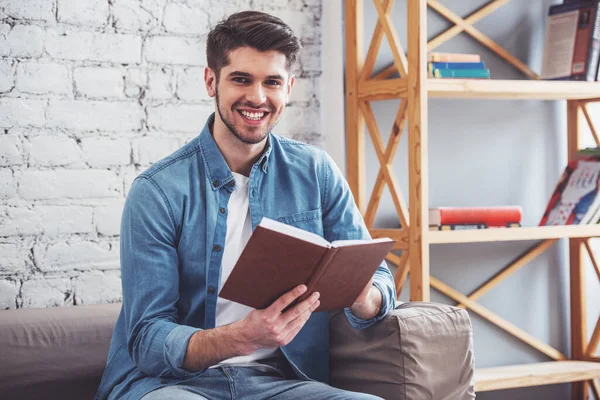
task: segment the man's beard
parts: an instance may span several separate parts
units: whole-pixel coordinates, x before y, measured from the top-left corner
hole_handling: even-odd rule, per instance
[[[217,110],[221,119],[225,125],[233,135],[237,137],[240,141],[246,144],[257,144],[261,142],[266,138],[273,127],[278,121],[277,121],[272,125],[268,125],[264,132],[257,138],[251,137],[244,137],[235,127],[231,120],[227,119],[221,109],[219,98],[218,90],[217,88],[215,99],[216,97]],[[237,112],[233,106],[232,108],[232,112]],[[272,107],[269,107],[270,111],[269,112],[270,115],[272,112]]]

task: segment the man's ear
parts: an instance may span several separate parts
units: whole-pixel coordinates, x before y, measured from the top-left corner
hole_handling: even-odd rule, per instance
[[[290,99],[292,89],[294,85],[295,81],[295,76],[293,75],[291,75],[286,86],[286,103],[288,103]]]
[[[215,72],[209,67],[205,67],[204,74],[204,78],[207,92],[210,98],[215,97],[216,93],[217,78]]]

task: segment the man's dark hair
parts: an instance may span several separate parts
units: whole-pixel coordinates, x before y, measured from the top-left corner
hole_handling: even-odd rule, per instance
[[[288,72],[296,61],[299,51],[302,46],[300,41],[294,34],[290,27],[277,17],[257,11],[243,11],[231,15],[217,24],[208,34],[207,43],[207,59],[208,65],[216,74],[218,79],[222,67],[228,65],[230,52],[241,47],[250,47],[260,51],[276,51],[285,55],[287,61],[286,66]]]

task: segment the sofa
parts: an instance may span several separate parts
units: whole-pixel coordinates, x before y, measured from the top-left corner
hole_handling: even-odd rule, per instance
[[[469,317],[465,310],[440,304],[411,302],[402,304],[385,319],[372,327],[357,332],[349,325],[343,312],[330,313],[331,384],[341,388],[375,394],[385,399],[434,400],[458,400],[474,398],[472,329]],[[33,399],[53,400],[93,399],[104,368],[113,327],[120,309],[120,304],[110,304],[38,309],[24,309],[0,311],[0,398],[4,400]]]

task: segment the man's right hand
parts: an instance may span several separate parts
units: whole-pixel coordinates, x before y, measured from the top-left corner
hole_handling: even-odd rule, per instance
[[[235,323],[240,334],[239,338],[246,354],[251,354],[255,351],[262,348],[275,348],[286,345],[291,342],[307,321],[313,312],[319,305],[319,293],[315,292],[305,300],[295,305],[284,312],[283,311],[307,290],[306,285],[301,285],[283,295],[267,308],[262,310],[253,310],[243,319]]]

